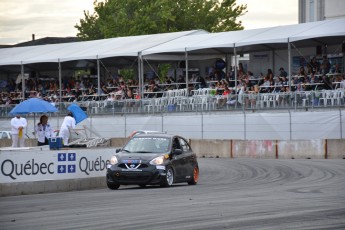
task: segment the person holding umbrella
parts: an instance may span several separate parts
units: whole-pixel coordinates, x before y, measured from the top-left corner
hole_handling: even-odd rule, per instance
[[[40,118],[40,122],[35,126],[35,131],[38,137],[38,146],[48,145],[49,143],[49,138],[51,138],[55,135],[51,126],[48,122],[48,116],[44,115],[43,114]]]
[[[69,112],[67,116],[65,116],[64,120],[61,126],[59,133],[59,137],[62,137],[63,141],[63,145],[68,145],[70,134],[69,128],[70,129],[74,129],[76,125],[76,121],[74,117],[73,116],[72,112]]]
[[[24,129],[27,127],[27,120],[24,118],[19,115],[21,114],[16,114],[14,118],[11,119],[12,135],[12,147],[14,148],[21,147],[25,147]]]

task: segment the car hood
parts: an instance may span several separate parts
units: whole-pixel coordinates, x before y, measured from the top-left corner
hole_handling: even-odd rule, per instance
[[[125,153],[121,152],[117,154],[116,155],[116,156],[119,162],[122,162],[122,160],[140,160],[144,162],[147,161],[149,161],[159,156],[164,155],[164,153]]]

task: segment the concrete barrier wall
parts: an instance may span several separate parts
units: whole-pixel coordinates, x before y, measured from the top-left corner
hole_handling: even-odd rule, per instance
[[[327,154],[327,158],[332,159],[345,159],[345,140],[343,139],[339,140],[326,140],[326,146]]]
[[[337,159],[345,158],[345,139],[327,140],[293,140],[289,141],[265,140],[249,140],[245,141],[239,140],[227,140],[211,139],[207,140],[195,139],[190,139],[190,142],[193,149],[199,157],[227,157],[234,158],[243,157],[266,158],[279,158],[283,159],[300,158],[314,158],[323,159],[328,158],[333,159]],[[129,138],[110,138],[110,146],[115,147],[120,147],[126,144]],[[37,145],[37,139],[26,139],[26,147],[33,147]],[[11,146],[12,142],[11,140],[0,140],[0,148]]]
[[[266,140],[258,141],[220,140],[204,140],[190,139],[189,142],[199,158],[204,157],[239,158],[296,159],[345,159],[345,139],[337,140],[310,140],[288,141]],[[33,181],[9,183],[0,183],[0,196],[20,195],[41,193],[60,192],[100,188],[106,188],[105,176],[97,176],[86,178],[82,178],[75,175],[76,178],[71,179],[69,178],[61,180],[51,180],[47,179],[40,181]],[[111,147],[122,147],[128,140],[128,138],[114,138],[110,140]],[[91,158],[99,156],[94,154],[94,150],[86,149],[72,150],[78,154],[82,154]],[[0,146],[7,147],[11,145],[11,140],[0,140]],[[36,145],[36,140],[27,140],[27,146]],[[114,150],[110,147],[107,152],[100,149],[103,154],[111,154]],[[56,151],[56,154],[62,151]],[[0,154],[4,154],[1,150]]]
[[[101,188],[106,188],[106,182],[105,177],[94,177],[92,178],[81,178],[61,180],[39,181],[30,182],[12,183],[6,183],[0,184],[0,197],[3,196],[26,195],[31,194],[50,193],[61,192],[74,191]]]
[[[12,145],[12,140],[10,139],[1,139],[0,142],[0,148],[7,147],[13,146]],[[37,139],[25,139],[25,146],[28,147],[32,147],[37,146]]]
[[[325,159],[327,154],[325,146],[325,140],[300,140],[298,141],[279,141],[278,144],[278,152],[277,154],[279,159],[292,159],[296,158],[313,159]]]
[[[191,139],[190,143],[194,151],[197,153],[198,157],[213,157],[248,158],[287,159],[345,159],[345,139],[337,140],[295,140],[289,141],[263,140],[259,141],[255,140],[242,141],[238,140],[197,140]]]
[[[196,152],[198,157],[217,157],[228,158],[232,156],[230,154],[231,150],[231,141],[227,140],[228,141],[222,140],[196,140],[192,139],[194,140],[190,140],[190,143],[194,152]]]
[[[254,140],[246,141],[241,141],[235,140],[233,141],[232,142],[232,157],[235,158],[247,157],[256,158],[267,158],[271,159],[276,158],[276,141],[269,140],[259,141]]]

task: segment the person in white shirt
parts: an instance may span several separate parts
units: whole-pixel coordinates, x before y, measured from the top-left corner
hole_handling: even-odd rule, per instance
[[[21,147],[25,147],[25,144],[24,131],[27,126],[27,120],[19,115],[18,113],[14,118],[11,119],[12,135],[12,147],[14,148]]]
[[[65,117],[60,129],[59,133],[59,137],[62,137],[63,141],[63,145],[68,145],[69,141],[70,133],[69,129],[74,129],[76,125],[76,122],[74,118],[72,113],[70,111],[66,117]]]
[[[52,127],[48,122],[48,118],[46,115],[42,115],[40,118],[40,122],[35,126],[35,131],[37,135],[38,139],[38,146],[47,145],[49,144],[49,138],[55,137],[54,136],[54,132]]]

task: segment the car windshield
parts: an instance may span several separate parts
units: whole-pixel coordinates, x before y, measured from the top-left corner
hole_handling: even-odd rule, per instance
[[[168,152],[169,148],[170,139],[169,138],[159,137],[133,137],[127,144],[123,149],[123,151],[133,153],[161,153]]]

